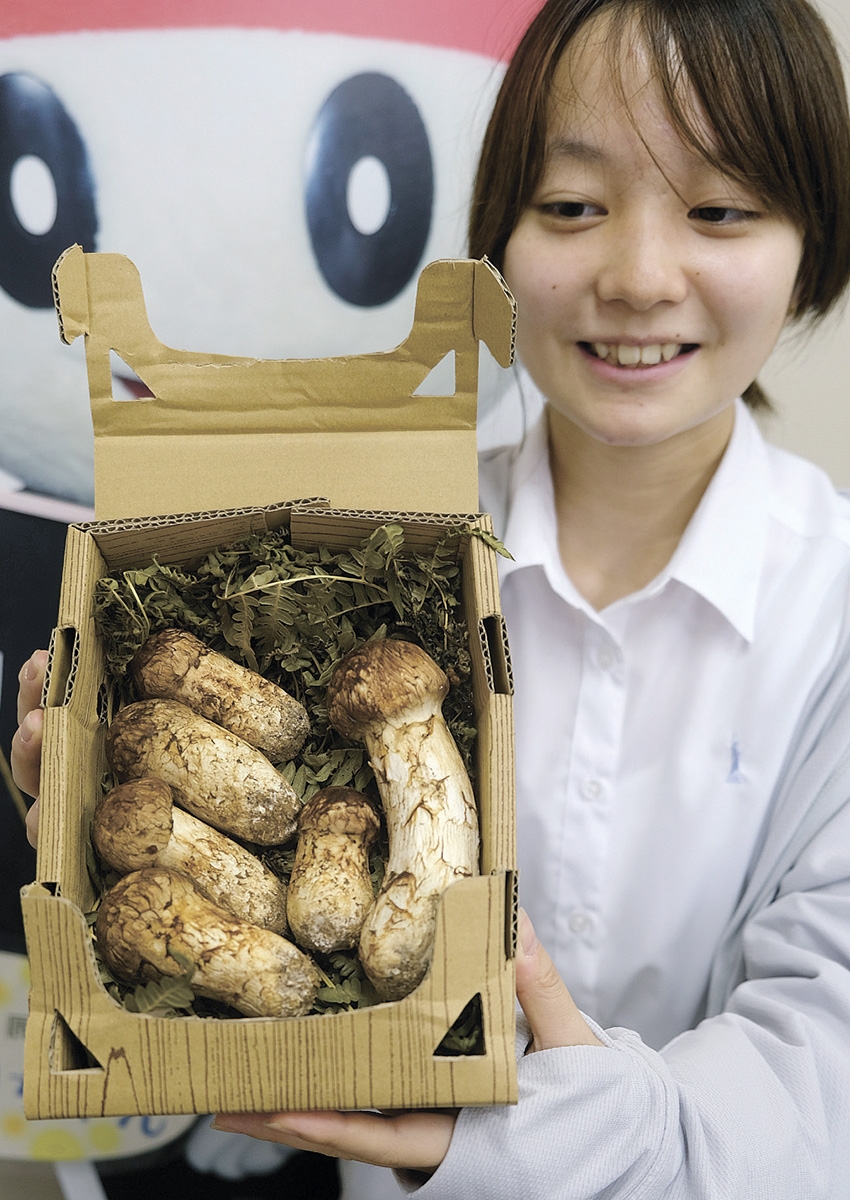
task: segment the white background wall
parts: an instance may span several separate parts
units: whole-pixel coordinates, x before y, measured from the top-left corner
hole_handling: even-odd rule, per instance
[[[785,339],[759,378],[773,401],[775,413],[762,418],[762,426],[768,439],[814,461],[826,469],[838,487],[850,488],[850,305],[833,316],[815,333],[801,336],[798,332]],[[821,0],[819,7],[830,24],[841,49],[845,72],[850,80],[850,0]]]

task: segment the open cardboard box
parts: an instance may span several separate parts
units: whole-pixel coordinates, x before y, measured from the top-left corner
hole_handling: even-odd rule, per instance
[[[514,302],[487,261],[439,261],[422,271],[411,336],[393,352],[337,359],[276,361],[243,360],[176,351],[159,343],[149,328],[138,274],[128,259],[71,248],[58,262],[53,276],[63,339],[85,334],[95,443],[97,521],[69,528],[58,621],[53,637],[46,690],[41,819],[36,881],[22,892],[32,984],[25,1053],[24,1108],[28,1118],[330,1108],[403,1108],[515,1102],[514,1017],[515,881],[513,743],[510,665],[500,610],[494,550],[475,537],[462,540],[463,601],[473,665],[482,874],[453,884],[442,897],[432,967],[421,985],[403,1000],[348,1012],[291,1019],[159,1017],[130,1013],[111,998],[100,981],[85,916],[96,898],[86,865],[87,833],[104,769],[103,652],[93,625],[92,596],[96,579],[112,570],[145,565],[155,554],[162,562],[181,563],[253,532],[288,526],[297,546],[351,547],[387,519],[400,521],[413,548],[427,547],[460,520],[490,527],[477,510],[475,431],[479,339],[506,366],[513,354]],[[455,1056],[434,1053],[447,1031],[474,997],[480,997],[484,1052]],[[112,399],[111,352],[120,356],[154,393],[151,400],[118,403]],[[422,396],[420,386],[447,352],[454,356],[456,388],[451,397]]]

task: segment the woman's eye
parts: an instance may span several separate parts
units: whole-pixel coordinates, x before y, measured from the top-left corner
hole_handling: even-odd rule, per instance
[[[588,203],[577,201],[559,201],[542,205],[544,213],[553,216],[573,220],[591,217],[599,215],[602,211],[598,206]]]
[[[725,206],[705,206],[692,209],[688,215],[693,218],[711,225],[730,225],[753,220],[757,218],[759,214],[753,211]]]

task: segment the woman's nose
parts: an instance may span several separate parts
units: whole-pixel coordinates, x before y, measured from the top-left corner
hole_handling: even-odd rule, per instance
[[[641,216],[634,219],[611,222],[600,245],[601,252],[596,285],[597,295],[605,302],[623,302],[636,311],[646,311],[660,303],[681,303],[688,293],[688,276],[682,248],[669,223],[652,216]]]

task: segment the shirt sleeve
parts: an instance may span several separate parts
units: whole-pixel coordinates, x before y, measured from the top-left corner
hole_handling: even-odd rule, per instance
[[[847,876],[850,841],[850,806],[844,804],[821,826],[783,876],[772,899],[749,920],[742,934],[745,979],[733,990],[723,1010],[655,1053],[631,1030],[593,1028],[605,1046],[555,1049],[522,1056],[518,1064],[519,1102],[516,1106],[462,1110],[445,1163],[415,1192],[419,1200],[513,1200],[524,1195],[540,1200],[785,1200],[845,1200],[850,1193],[850,887]],[[846,765],[832,785],[850,787]]]

